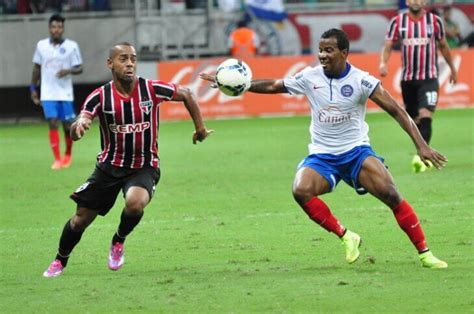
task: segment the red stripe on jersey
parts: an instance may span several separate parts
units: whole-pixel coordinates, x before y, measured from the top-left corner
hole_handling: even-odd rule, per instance
[[[406,64],[407,70],[406,75],[404,79],[408,81],[411,77],[413,69],[413,49],[412,45],[408,45],[407,54],[407,66]],[[413,32],[414,24],[411,20],[411,18],[407,18],[407,39],[412,39],[413,37]]]
[[[144,148],[144,132],[140,132],[135,135],[134,144],[134,155],[132,161],[132,168],[142,168],[144,165],[144,161],[145,161],[143,152]],[[145,120],[143,115],[143,111],[139,107],[140,103],[138,105],[134,103],[132,108],[133,112],[132,112],[134,119],[134,123]],[[149,95],[142,95],[141,91],[139,87],[138,88],[139,99],[141,100],[146,98],[149,99]]]
[[[425,79],[425,65],[426,45],[421,45],[419,49],[419,56],[417,76],[416,79],[421,80]],[[427,15],[425,14],[422,19],[419,30],[420,30],[420,36],[423,38],[427,38],[426,29],[426,23]]]
[[[154,106],[151,115],[155,118],[152,120],[151,131],[152,136],[151,137],[152,141],[150,144],[150,148],[152,152],[153,156],[158,156],[158,141],[159,119],[159,106]],[[155,81],[147,81],[147,86],[150,91],[154,91],[154,89],[153,85],[157,85]],[[153,167],[158,167],[158,158],[152,158],[151,162]],[[161,101],[154,92],[151,92],[152,96],[155,102],[159,103]]]

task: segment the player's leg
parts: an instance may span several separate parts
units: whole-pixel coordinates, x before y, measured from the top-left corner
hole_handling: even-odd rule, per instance
[[[311,155],[304,160],[302,165],[297,172],[293,184],[293,195],[296,201],[311,219],[329,232],[336,234],[341,239],[346,251],[346,262],[351,263],[356,261],[360,254],[358,249],[361,242],[360,237],[356,234],[346,229],[331,212],[329,208],[324,201],[319,198],[318,196],[329,192],[335,188],[338,180],[335,176],[329,174],[329,169],[324,169],[324,165],[317,162],[315,163],[311,161]],[[329,177],[327,178],[319,173],[320,172]]]
[[[43,277],[55,277],[61,275],[64,269],[67,265],[68,260],[71,253],[74,248],[79,242],[85,229],[94,221],[98,213],[87,208],[78,206],[76,212],[66,223],[64,227],[60,238],[58,252],[55,259],[44,273]]]
[[[85,228],[95,219],[97,215],[105,216],[113,206],[119,192],[123,185],[121,180],[116,178],[113,173],[108,172],[97,165],[94,171],[84,184],[83,184],[70,196],[77,204],[77,210],[74,216],[68,221],[64,227],[60,242],[59,250],[56,258],[44,274],[47,277],[54,277],[60,275],[67,263],[67,261],[72,250],[79,241]]]
[[[437,259],[430,253],[426,242],[425,235],[420,222],[414,210],[408,202],[404,200],[396,188],[391,175],[380,160],[373,156],[369,156],[364,161],[361,169],[358,175],[358,182],[371,194],[383,202],[392,209],[394,215],[401,229],[406,233],[410,240],[417,250],[420,255],[420,259],[423,266],[433,268],[446,268],[447,264]],[[422,260],[426,255],[432,257],[427,261]]]
[[[415,81],[402,81],[401,85],[402,95],[404,103],[405,108],[410,117],[414,120],[418,128],[420,128],[419,123],[419,96],[418,98],[419,87],[418,89],[419,82]],[[416,173],[425,172],[427,168],[417,153],[413,157],[411,162],[413,171]]]
[[[64,156],[61,161],[62,167],[67,168],[71,166],[72,160],[72,149],[73,141],[71,137],[70,132],[71,125],[75,117],[74,105],[72,101],[62,101],[60,110],[59,115],[63,125],[64,135],[66,147]]]
[[[60,142],[59,140],[58,123],[59,117],[57,103],[56,101],[42,101],[42,105],[45,118],[48,122],[49,132],[49,138],[50,146],[52,150],[54,158],[54,161],[50,169],[57,170],[61,169]]]
[[[158,182],[160,177],[160,170],[149,167],[145,167],[129,178],[125,184],[124,187],[125,206],[122,212],[119,225],[117,230],[113,236],[110,251],[108,265],[110,270],[117,270],[121,268],[124,262],[124,243],[127,237],[139,223],[143,216],[145,208],[152,198],[155,190],[155,187]]]
[[[327,205],[317,196],[327,193],[331,191],[331,185],[322,175],[312,168],[306,167],[302,167],[297,172],[293,184],[293,188],[292,190],[293,196],[296,201],[309,217],[312,220],[328,231],[334,233],[340,237],[344,234],[345,229],[333,215]]]
[[[419,106],[419,113],[417,126],[424,140],[429,144],[432,137],[432,122],[433,114],[435,111],[438,99],[439,84],[437,79],[428,79],[421,82],[417,94]]]

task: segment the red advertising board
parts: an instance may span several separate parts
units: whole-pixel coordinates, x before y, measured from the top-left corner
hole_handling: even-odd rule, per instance
[[[187,61],[162,62],[157,65],[158,76],[161,80],[168,81],[187,86],[197,95],[204,117],[211,118],[250,116],[289,115],[309,114],[309,106],[304,96],[292,96],[288,94],[265,95],[248,92],[239,97],[229,97],[210,87],[208,83],[199,79],[199,72],[214,72],[218,64],[224,60],[223,58]],[[458,69],[458,81],[456,85],[449,84],[449,70],[442,57],[439,58],[440,80],[439,108],[474,106],[474,73],[474,49],[452,51],[453,62]],[[315,56],[288,56],[286,57],[259,57],[246,60],[253,72],[253,79],[276,78],[283,78],[296,73],[305,67],[317,64]],[[401,62],[399,53],[392,53],[389,64],[389,75],[381,80],[383,85],[401,104],[400,84]],[[379,54],[375,53],[350,54],[349,62],[379,78],[378,70]],[[187,111],[181,103],[169,102],[161,106],[160,115],[163,120],[180,120],[189,118]],[[377,109],[376,105],[369,101],[368,105],[370,109]]]

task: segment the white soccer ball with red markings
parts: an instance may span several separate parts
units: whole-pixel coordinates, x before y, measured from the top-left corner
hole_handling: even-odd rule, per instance
[[[217,68],[216,77],[216,81],[217,85],[221,92],[229,96],[239,96],[246,92],[250,88],[252,79],[252,72],[249,66],[244,62],[240,60],[231,58],[233,59],[228,59],[221,63]]]

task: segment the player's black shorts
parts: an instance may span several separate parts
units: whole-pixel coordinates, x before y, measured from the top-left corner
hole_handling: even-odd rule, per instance
[[[160,178],[160,169],[147,166],[143,168],[139,169],[122,168],[113,166],[108,164],[97,163],[96,167],[91,176],[70,196],[80,207],[84,207],[98,212],[98,214],[103,216],[107,214],[114,204],[121,189],[124,197],[129,188],[135,186],[145,188],[148,192],[151,200],[155,190],[155,187]]]
[[[425,108],[433,112],[435,111],[438,99],[439,84],[437,79],[426,79],[424,80],[420,80],[402,81],[401,86],[402,94],[405,107],[408,113],[412,118],[416,118],[418,114],[420,108]]]

